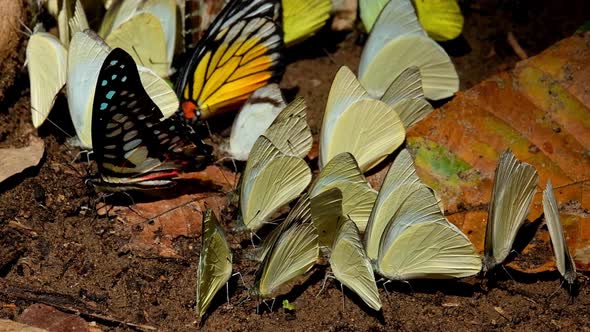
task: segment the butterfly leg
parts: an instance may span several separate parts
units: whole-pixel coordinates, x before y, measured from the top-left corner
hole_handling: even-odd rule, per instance
[[[328,278],[332,278],[334,277],[329,274],[331,273],[326,273],[323,281],[322,284],[320,291],[317,293],[316,298],[322,293],[326,285],[327,280]]]
[[[344,294],[343,285],[344,284],[340,283],[341,292],[342,296],[342,308],[344,312],[345,309],[345,298]]]
[[[242,275],[241,272],[237,272],[233,274],[232,275],[231,277],[237,276],[236,275],[240,277],[241,280],[243,285],[246,286],[245,280],[244,280]]]
[[[415,292],[412,287],[409,281],[405,280],[401,281],[405,284],[407,284],[410,289],[411,292],[414,293],[415,293]]]
[[[388,294],[391,293],[387,288],[387,284],[392,282],[391,280],[387,280],[383,283],[383,287],[384,289]],[[384,279],[380,279],[380,281],[382,280]]]

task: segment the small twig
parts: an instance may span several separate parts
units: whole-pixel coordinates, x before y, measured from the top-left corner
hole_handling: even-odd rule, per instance
[[[522,60],[528,59],[528,56],[525,50],[521,47],[516,38],[513,32],[508,32],[507,39],[508,42],[518,57]]]

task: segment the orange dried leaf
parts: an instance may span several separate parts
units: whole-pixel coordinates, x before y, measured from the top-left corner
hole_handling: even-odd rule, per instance
[[[436,190],[451,221],[458,225],[471,239],[479,250],[483,250],[487,213],[496,163],[503,150],[510,147],[518,158],[533,165],[539,173],[540,181],[528,219],[535,220],[542,215],[542,188],[549,179],[554,183],[556,197],[559,203],[577,207],[562,211],[561,216],[570,249],[580,270],[588,270],[590,266],[590,203],[590,92],[587,88],[590,84],[590,34],[572,36],[558,43],[539,55],[520,62],[511,73],[501,73],[456,96],[454,100],[434,112],[407,132],[408,147],[414,156],[417,172],[424,182]],[[510,266],[524,271],[535,272],[554,268],[547,229],[541,228],[535,238],[522,252],[523,256],[537,255],[544,258],[532,265],[518,259]]]

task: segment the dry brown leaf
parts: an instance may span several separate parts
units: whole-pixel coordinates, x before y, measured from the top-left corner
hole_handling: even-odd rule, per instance
[[[590,270],[590,207],[590,92],[587,88],[590,84],[590,34],[574,35],[556,44],[541,54],[519,63],[511,73],[501,73],[456,96],[451,102],[433,112],[426,118],[408,131],[407,138],[408,147],[414,156],[418,174],[426,184],[433,188],[441,199],[450,220],[462,228],[479,250],[483,250],[488,205],[496,163],[503,150],[510,147],[518,158],[533,165],[539,173],[540,181],[528,218],[535,221],[542,213],[542,190],[549,179],[553,182],[556,196],[562,207],[561,214],[569,247],[580,270]],[[514,262],[511,266],[519,270],[532,272],[553,269],[553,260],[546,228],[540,228],[534,240],[524,250],[521,256],[537,258],[535,265],[524,259]]]
[[[19,316],[18,321],[22,323],[40,328],[45,330],[30,330],[31,332],[42,331],[56,332],[69,331],[92,332],[101,331],[94,326],[93,326],[77,315],[67,314],[47,305],[41,304],[34,304],[30,306]]]
[[[228,192],[236,190],[236,184],[239,178],[237,174],[224,168],[214,165],[210,165],[205,170],[198,172],[187,173],[180,175],[180,179],[197,181],[204,187],[210,190],[220,190],[224,192]]]
[[[0,183],[12,176],[20,173],[30,167],[38,165],[44,153],[44,143],[42,139],[34,136],[30,136],[30,141],[29,146],[22,148],[8,148],[0,149]]]
[[[47,330],[39,328],[16,322],[10,320],[0,319],[0,332],[47,332]]]
[[[138,254],[148,256],[155,255],[167,258],[182,258],[174,245],[174,240],[180,237],[200,237],[202,230],[203,213],[207,209],[211,209],[219,217],[222,209],[227,206],[227,198],[225,194],[219,193],[202,193],[200,194],[183,195],[175,198],[146,203],[139,203],[129,207],[124,206],[102,207],[103,210],[109,210],[109,215],[116,215],[126,231],[132,234],[129,244],[129,248]]]

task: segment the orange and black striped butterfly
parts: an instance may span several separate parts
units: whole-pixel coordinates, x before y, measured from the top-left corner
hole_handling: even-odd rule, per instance
[[[238,108],[257,89],[280,77],[284,71],[281,52],[284,45],[282,28],[277,22],[280,18],[280,0],[232,0],[221,12],[198,43],[189,60],[180,72],[176,89],[181,105],[180,114],[191,126],[198,119],[206,119],[223,112]]]
[[[197,169],[204,166],[210,152],[202,142],[191,142],[188,137],[183,136],[182,124],[174,117],[163,120],[164,116],[158,107],[151,99],[142,85],[136,64],[128,53],[118,48],[111,51],[103,63],[98,76],[92,112],[92,145],[99,172],[98,177],[90,180],[98,190],[112,192],[134,190],[150,190],[168,187],[175,183],[175,179],[181,171]]]

